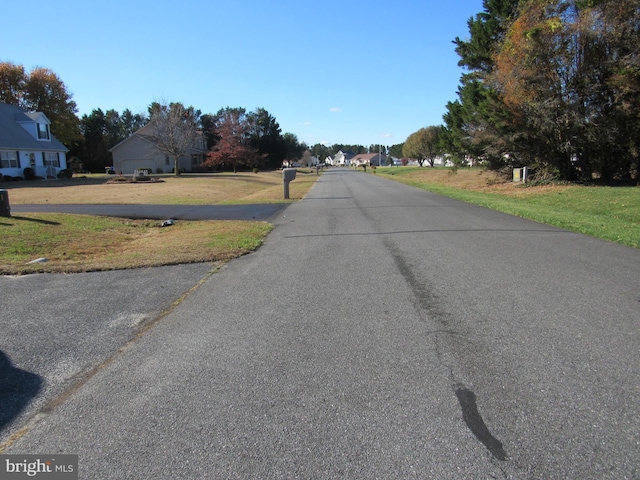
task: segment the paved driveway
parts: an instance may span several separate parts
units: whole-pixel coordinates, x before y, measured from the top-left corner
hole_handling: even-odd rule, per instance
[[[273,204],[227,205],[45,205],[39,204],[27,205],[23,204],[11,206],[12,215],[30,212],[49,212],[97,215],[131,218],[166,219],[170,218],[184,220],[243,220],[268,221],[286,207],[286,203]]]

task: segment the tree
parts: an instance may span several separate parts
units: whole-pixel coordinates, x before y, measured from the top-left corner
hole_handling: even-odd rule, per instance
[[[219,110],[214,119],[211,135],[216,139],[216,143],[208,155],[203,165],[223,167],[231,167],[236,174],[238,167],[254,164],[259,158],[258,150],[250,145],[252,126],[252,118],[248,116],[244,108],[227,108]]]
[[[404,143],[400,143],[402,144],[398,144],[392,145],[389,149],[389,154],[391,157],[400,158],[403,156],[402,150],[404,145]]]
[[[52,70],[40,67],[34,69],[26,76],[23,67],[9,62],[0,63],[0,101],[20,106],[26,110],[43,112],[51,122],[51,128],[56,137],[64,144],[70,147],[80,140],[79,121],[76,115],[77,107],[65,85]]]
[[[314,156],[319,159],[320,163],[325,163],[326,159],[330,154],[330,151],[328,146],[319,143],[310,148]]]
[[[2,62],[0,65],[0,102],[15,105],[21,105],[21,102],[27,79],[27,76],[22,65],[18,65],[8,62]]]
[[[44,112],[52,123],[52,129],[59,140],[66,145],[70,145],[80,140],[79,123],[77,116],[77,105],[72,99],[64,84],[54,72],[45,68],[37,68],[32,70],[26,83],[23,100],[24,108]]]
[[[432,168],[435,162],[436,157],[442,154],[441,146],[442,126],[430,126],[421,129],[409,136],[405,142],[403,148],[403,155],[412,158],[416,158],[421,167],[425,159]]]
[[[109,110],[105,113],[100,109],[95,109],[88,115],[84,114],[80,121],[80,130],[82,137],[81,141],[71,150],[71,155],[79,158],[82,162],[84,168],[90,171],[104,171],[104,167],[111,165],[112,161],[109,149],[124,140],[147,123],[148,119],[142,114],[133,114],[126,108],[121,115],[115,110]]]
[[[208,150],[212,149],[219,139],[218,138],[215,133],[215,128],[216,116],[209,114],[203,114],[201,117],[201,124],[205,138],[206,142],[206,147]]]
[[[313,155],[312,150],[308,149],[304,151],[301,159],[301,163],[302,165],[307,167],[311,166],[312,159]]]
[[[384,145],[378,144],[371,144],[368,149],[368,153],[371,154],[380,153],[384,155],[388,155],[387,154],[388,147]]]
[[[111,165],[111,157],[108,150],[110,148],[107,142],[107,126],[104,112],[100,109],[94,109],[90,115],[83,115],[80,121],[80,128],[83,138],[78,147],[73,153],[81,159],[84,169],[91,171],[104,171],[104,167]]]
[[[147,124],[149,120],[145,115],[141,114],[133,114],[129,109],[125,109],[120,116],[121,127],[120,128],[120,132],[122,135],[123,139],[127,138],[141,128]]]
[[[456,46],[456,52],[460,58],[459,65],[467,69],[467,73],[463,74],[458,92],[458,100],[447,103],[447,113],[444,118],[446,128],[444,134],[447,151],[460,161],[468,157],[488,162],[490,167],[498,169],[511,158],[509,146],[505,139],[511,135],[509,116],[497,93],[486,80],[494,68],[494,53],[501,43],[518,8],[519,0],[483,0],[484,10],[468,20],[469,38],[462,41],[458,36],[453,42]]]
[[[529,0],[523,4],[495,55],[495,68],[490,78],[511,114],[520,139],[525,140],[519,145],[513,145],[515,154],[565,179],[580,177],[590,181],[594,172],[604,180],[629,180],[638,167],[638,116],[629,105],[638,107],[640,71],[640,9],[636,0]]]
[[[280,127],[275,118],[268,111],[263,108],[258,108],[255,112],[251,114],[252,119],[249,144],[258,151],[261,162],[258,166],[262,168],[274,169],[281,167],[286,155],[286,146],[282,136]]]
[[[174,161],[174,172],[176,176],[181,175],[179,163],[180,158],[191,153],[200,135],[199,124],[200,111],[196,110],[192,107],[185,107],[180,103],[172,103],[168,105],[164,104],[159,104],[155,105],[152,111],[151,122],[153,125],[153,137],[156,148],[166,155]]]
[[[367,149],[361,145],[337,144],[333,144],[331,148],[332,155],[335,155],[339,151],[344,151],[342,152],[348,151],[352,152],[356,154],[363,154],[367,153]]]
[[[483,159],[493,168],[529,165],[557,178],[590,180],[595,176],[605,180],[639,181],[638,172],[640,161],[640,117],[637,113],[640,108],[640,8],[636,0],[484,0],[485,10],[469,21],[470,40],[455,39],[456,51],[461,57],[459,64],[471,71],[462,76],[457,101],[448,103],[445,117],[447,150],[459,158],[465,155]]]
[[[296,135],[292,133],[285,133],[283,137],[286,148],[286,153],[285,160],[288,160],[290,162],[294,162],[300,160],[302,156],[307,149],[307,146],[304,142],[300,143]]]

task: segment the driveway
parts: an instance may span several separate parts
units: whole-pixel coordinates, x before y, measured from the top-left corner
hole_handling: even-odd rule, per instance
[[[12,215],[23,213],[45,212],[96,215],[131,218],[166,219],[171,218],[181,220],[234,220],[269,221],[289,204],[283,203],[276,204],[223,205],[107,205],[103,204],[97,205],[48,205],[36,204],[28,205],[24,204],[11,206]]]

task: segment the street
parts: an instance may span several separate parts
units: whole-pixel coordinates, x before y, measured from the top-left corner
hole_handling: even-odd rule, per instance
[[[56,401],[28,422],[28,430],[9,444],[4,453],[79,454],[80,478],[102,479],[163,478],[430,478],[439,479],[514,478],[603,479],[640,478],[640,251],[631,249],[446,198],[347,168],[325,172],[306,198],[280,211],[273,221],[276,227],[259,251],[233,261],[214,274],[201,265],[190,282],[185,269],[179,271],[181,282],[157,302],[147,299],[136,315],[162,316],[119,351],[112,338],[101,354],[110,359],[75,387],[56,394]],[[30,365],[27,334],[24,346],[0,344],[0,350],[30,382],[35,403],[46,387],[27,375],[45,376],[45,359]],[[83,335],[82,350],[90,350],[112,331],[106,328],[88,329],[80,316],[69,313],[71,335]],[[47,316],[45,308],[26,328],[36,336]],[[139,279],[152,297],[154,269]],[[102,301],[93,318],[98,323],[110,315]],[[72,359],[50,352],[61,369]],[[11,312],[3,292],[3,315],[20,322]],[[74,311],[74,292],[68,292],[67,310]],[[187,290],[189,294],[173,309],[168,306]],[[108,272],[109,285],[118,282],[118,273]],[[175,270],[162,270],[165,286]],[[97,356],[78,369],[101,363]],[[124,313],[134,302],[117,305]],[[23,290],[39,280],[25,279]]]

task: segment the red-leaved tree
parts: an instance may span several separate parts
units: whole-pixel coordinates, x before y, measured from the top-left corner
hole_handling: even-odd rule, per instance
[[[214,118],[213,135],[219,139],[208,155],[202,165],[211,166],[231,167],[235,173],[238,167],[246,165],[251,165],[258,157],[258,151],[249,145],[251,126],[251,118],[243,108],[227,108],[219,111]]]

